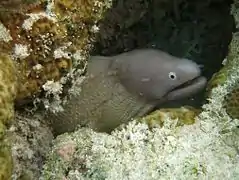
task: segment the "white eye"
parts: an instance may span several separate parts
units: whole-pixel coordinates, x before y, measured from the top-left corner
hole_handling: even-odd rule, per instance
[[[169,72],[169,74],[168,75],[171,80],[176,80],[177,77],[175,72]]]

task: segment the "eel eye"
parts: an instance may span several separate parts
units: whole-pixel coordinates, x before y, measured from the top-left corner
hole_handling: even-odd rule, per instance
[[[175,72],[169,72],[169,74],[168,75],[171,80],[176,80],[177,77]]]

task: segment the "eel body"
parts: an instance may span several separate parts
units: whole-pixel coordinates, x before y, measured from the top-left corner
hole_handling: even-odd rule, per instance
[[[79,125],[89,127],[97,131],[104,132],[110,132],[115,128],[121,124],[129,121],[133,118],[140,117],[146,114],[163,102],[174,100],[191,96],[200,91],[206,86],[206,78],[202,76],[199,66],[194,62],[190,60],[178,58],[156,49],[138,49],[132,51],[109,57],[99,56],[93,56],[89,59],[86,77],[81,86],[81,93],[77,96],[72,96],[65,106],[63,111],[56,114],[49,113],[48,118],[51,122],[55,134],[57,135],[66,132],[74,131]]]

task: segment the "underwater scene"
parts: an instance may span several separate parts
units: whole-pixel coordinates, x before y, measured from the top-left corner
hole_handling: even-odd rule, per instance
[[[34,0],[0,0],[0,180],[193,180],[239,180],[239,174],[239,0]]]

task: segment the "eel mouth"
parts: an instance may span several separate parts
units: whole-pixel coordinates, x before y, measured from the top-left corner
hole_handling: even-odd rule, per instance
[[[206,84],[207,81],[205,77],[201,76],[198,76],[184,83],[179,86],[178,86],[170,91],[167,95],[167,99],[170,100],[175,100],[188,97],[193,95],[200,91],[204,88],[205,88]]]
[[[171,90],[171,92],[179,89],[185,88],[194,84],[198,82],[199,81],[200,81],[201,76],[197,76],[199,77],[196,77],[192,79],[187,81],[179,86],[178,86],[175,88]]]

